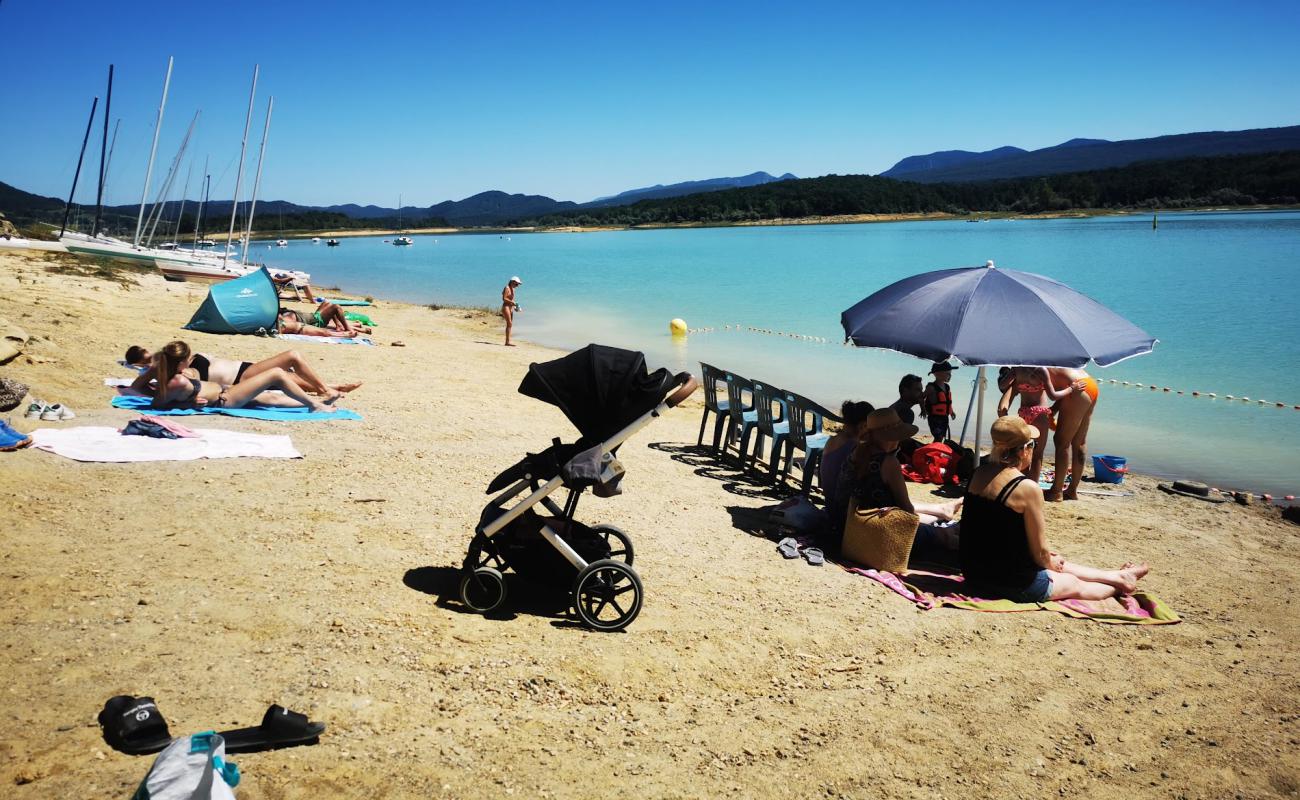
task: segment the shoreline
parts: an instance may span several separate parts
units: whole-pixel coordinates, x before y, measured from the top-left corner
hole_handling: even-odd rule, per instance
[[[1288,589],[1300,573],[1297,532],[1270,508],[1210,504],[1161,493],[1147,477],[1126,477],[1127,497],[1089,497],[1045,509],[1051,543],[1072,558],[1106,567],[1132,558],[1154,566],[1143,584],[1185,619],[1176,626],[1109,626],[1042,611],[997,615],[946,608],[924,611],[861,575],[781,558],[761,527],[767,508],[795,491],[771,492],[694,446],[703,406],[698,394],[622,446],[624,496],[583,500],[578,519],[617,525],[632,535],[647,601],[641,615],[624,634],[597,634],[568,624],[540,592],[512,582],[508,613],[488,618],[464,611],[456,597],[459,568],[493,476],[527,453],[578,435],[559,410],[516,393],[529,364],[559,354],[528,342],[504,349],[496,317],[380,300],[370,311],[381,324],[377,347],[293,344],[329,380],[365,380],[343,403],[364,420],[290,424],[218,417],[187,417],[193,427],[288,435],[304,459],[118,464],[79,463],[29,449],[0,455],[0,548],[9,578],[0,584],[0,665],[21,705],[0,720],[6,756],[0,775],[14,798],[129,796],[150,764],[107,748],[93,719],[111,694],[151,695],[177,734],[253,724],[273,702],[329,724],[318,745],[238,755],[241,798],[392,797],[802,797],[1285,796],[1297,789],[1300,650]],[[12,419],[16,428],[125,424],[102,383],[126,345],[182,337],[201,352],[256,361],[287,347],[276,339],[181,332],[207,287],[167,283],[147,270],[113,278],[48,269],[44,257],[1,253],[0,314],[35,337],[23,354],[0,370],[78,412],[70,423]],[[931,487],[912,484],[912,499],[932,501]]]
[[[1300,206],[1276,205],[1257,205],[1237,207],[1216,206],[1188,208],[1124,209],[1069,209],[1058,211],[1023,214],[1007,212],[972,212],[968,214],[953,214],[942,212],[883,214],[863,214],[770,219],[733,222],[689,222],[634,225],[556,226],[549,227],[527,226],[492,226],[461,228],[451,227],[410,229],[400,231],[375,228],[319,231],[296,231],[254,236],[251,241],[272,241],[276,239],[347,238],[373,236],[418,235],[463,235],[503,233],[577,233],[677,229],[854,224],[874,224],[898,222],[962,220],[976,222],[995,220],[1022,220],[1085,218],[1108,216],[1145,216],[1149,214],[1202,213],[1256,213],[1300,210]]]

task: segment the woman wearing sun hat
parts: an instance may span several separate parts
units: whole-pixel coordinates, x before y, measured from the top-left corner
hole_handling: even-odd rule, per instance
[[[952,550],[956,548],[957,527],[938,528],[935,523],[954,520],[962,504],[961,500],[943,504],[914,503],[910,500],[897,456],[898,444],[916,434],[918,428],[901,420],[897,411],[891,408],[873,410],[862,425],[861,441],[840,471],[840,480],[833,495],[837,507],[828,508],[835,530],[831,533],[837,544],[844,525],[850,499],[856,498],[859,509],[897,507],[920,516],[921,524],[918,529],[916,543],[927,558],[931,555],[925,549]]]
[[[522,284],[522,280],[517,276],[512,276],[502,291],[502,307],[501,314],[505,320],[505,346],[514,346],[511,340],[514,313],[520,310],[520,306],[515,300],[515,289]]]
[[[1047,541],[1043,512],[1044,496],[1036,481],[1026,479],[1023,471],[1028,468],[1039,431],[1017,415],[998,418],[992,425],[992,451],[986,462],[976,470],[966,490],[960,541],[961,566],[972,595],[1007,598],[1021,603],[1073,598],[1096,600],[1133,592],[1138,582],[1150,570],[1146,565],[1129,563],[1116,570],[1103,570],[1069,562],[1051,550]]]

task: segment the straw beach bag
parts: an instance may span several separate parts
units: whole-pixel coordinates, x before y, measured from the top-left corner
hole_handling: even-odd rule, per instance
[[[920,521],[917,515],[895,507],[859,509],[855,498],[850,503],[846,518],[841,550],[844,557],[882,571],[898,573],[906,571],[911,550]]]

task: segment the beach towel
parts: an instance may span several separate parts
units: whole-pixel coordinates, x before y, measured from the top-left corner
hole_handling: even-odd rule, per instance
[[[338,337],[316,336],[297,334],[279,334],[277,338],[284,340],[289,340],[300,341],[324,344],[360,344],[373,346],[374,343],[368,338],[359,336],[350,338]]]
[[[369,301],[365,300],[348,299],[326,298],[318,298],[318,302],[330,302],[340,306],[369,306],[373,304]]]
[[[273,458],[301,458],[302,454],[295,449],[289,437],[284,435],[265,435],[215,429],[197,429],[195,438],[159,439],[142,436],[123,435],[111,427],[84,426],[69,428],[43,428],[32,431],[33,447],[71,459],[86,462],[111,462],[182,461],[242,457]]]
[[[286,408],[261,406],[256,404],[242,408],[231,408],[207,406],[196,408],[181,408],[157,409],[152,406],[152,399],[146,396],[119,395],[111,400],[112,407],[159,416],[173,416],[207,414],[222,414],[235,417],[275,421],[355,420],[363,419],[360,415],[350,410],[340,409],[335,412],[314,412],[306,407],[294,407]]]
[[[126,378],[106,377],[104,380],[104,385],[108,387],[125,388],[130,387],[134,380],[133,378]]]
[[[1168,624],[1180,622],[1181,618],[1153,594],[1142,591],[1102,601],[1057,600],[1040,603],[1021,603],[1009,600],[979,598],[963,593],[963,576],[922,570],[910,570],[903,576],[848,564],[840,564],[845,570],[874,580],[911,601],[920,609],[927,610],[942,606],[985,612],[1014,612],[1040,610],[1052,611],[1071,617],[1111,624]]]

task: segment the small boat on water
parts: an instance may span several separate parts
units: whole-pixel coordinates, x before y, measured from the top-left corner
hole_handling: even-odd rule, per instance
[[[197,247],[209,248],[216,247],[217,243],[216,241],[208,238],[204,238],[195,243]]]
[[[321,241],[319,237],[312,237],[312,239],[311,240],[313,244],[319,243]]]
[[[275,244],[276,247],[288,247],[288,241],[284,239],[278,239]]]
[[[334,247],[339,246],[340,242],[336,239],[330,239],[325,243],[330,247]]]
[[[392,239],[392,244],[399,246],[406,246],[413,245],[413,239],[409,236],[399,236]]]
[[[169,251],[178,249],[178,244],[175,242],[163,242],[158,245],[159,250],[167,250]]]

